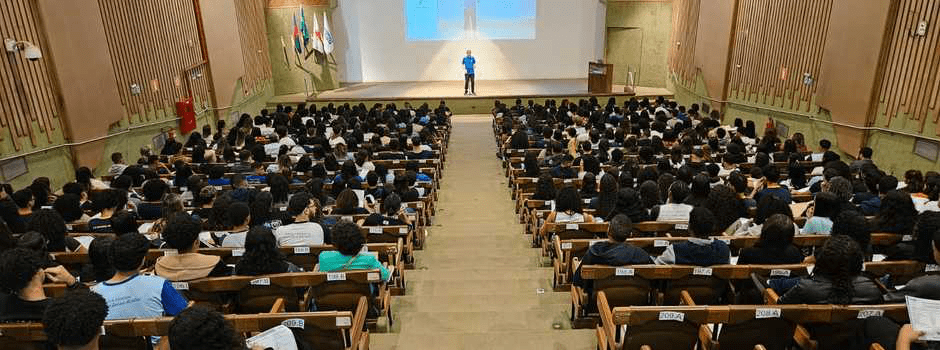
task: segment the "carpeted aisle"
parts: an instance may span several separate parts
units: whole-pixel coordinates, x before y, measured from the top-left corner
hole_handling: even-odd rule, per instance
[[[424,250],[416,253],[417,269],[406,271],[407,295],[393,297],[394,325],[388,333],[370,333],[371,349],[468,349],[595,349],[596,341],[593,329],[571,330],[569,321],[570,293],[553,293],[551,286],[551,267],[541,267],[542,259],[537,249],[531,248],[513,211],[513,205],[500,162],[496,157],[490,115],[455,116],[436,218]]]

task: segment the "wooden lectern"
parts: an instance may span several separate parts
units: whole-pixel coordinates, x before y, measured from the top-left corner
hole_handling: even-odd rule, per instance
[[[600,62],[589,62],[589,68],[588,91],[591,93],[612,93],[613,71],[613,65]]]

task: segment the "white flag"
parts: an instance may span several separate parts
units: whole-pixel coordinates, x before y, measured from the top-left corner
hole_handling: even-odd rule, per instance
[[[314,45],[314,50],[320,52],[324,52],[324,48],[322,40],[322,33],[319,26],[318,20],[316,15],[314,13],[313,18],[313,22],[312,29],[314,33],[312,40]]]
[[[329,26],[326,12],[324,12],[323,17],[323,42],[324,50],[325,54],[329,55],[333,52],[334,44],[334,39]]]

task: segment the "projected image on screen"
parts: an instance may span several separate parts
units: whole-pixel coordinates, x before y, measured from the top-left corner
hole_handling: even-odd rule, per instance
[[[406,37],[408,41],[479,39],[487,40],[500,39],[536,39],[536,0],[405,0],[406,29]]]

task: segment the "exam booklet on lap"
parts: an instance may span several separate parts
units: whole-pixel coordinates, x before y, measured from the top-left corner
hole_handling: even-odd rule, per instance
[[[934,341],[940,341],[940,313],[936,312],[940,307],[940,300],[925,299],[910,296],[906,296],[906,304],[911,324],[914,330],[923,331],[924,335],[920,337],[921,340]]]

